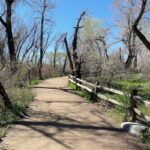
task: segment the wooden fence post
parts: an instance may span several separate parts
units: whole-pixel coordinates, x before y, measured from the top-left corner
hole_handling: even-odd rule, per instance
[[[93,88],[91,93],[90,100],[94,100],[95,103],[97,101],[97,97],[98,89],[99,82],[96,82],[95,87],[96,88]]]
[[[76,76],[75,78],[74,81],[75,79],[76,90],[78,90],[78,85],[77,84],[78,82]]]
[[[132,122],[136,122],[137,118],[136,112],[135,112],[134,108],[137,108],[137,100],[133,97],[137,95],[138,91],[136,88],[131,90],[130,101],[130,110],[131,120]]]
[[[97,94],[98,92],[98,88],[99,82],[97,81],[95,85],[96,85],[95,88],[95,89],[94,93]]]
[[[78,90],[82,90],[82,88],[78,86]],[[80,81],[77,82],[81,85],[82,85],[82,82]]]

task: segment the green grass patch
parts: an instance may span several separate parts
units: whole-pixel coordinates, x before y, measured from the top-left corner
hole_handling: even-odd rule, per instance
[[[40,80],[31,80],[31,83],[28,85],[31,87],[37,85],[42,81]]]
[[[140,86],[141,89],[139,90],[138,95],[144,98],[145,99],[146,99],[150,100],[150,81],[138,80],[139,81],[135,80],[126,80],[128,81],[122,80],[118,80],[114,82],[114,84],[117,88],[117,85],[121,91],[122,89],[125,93],[126,92],[130,93],[131,89],[135,88],[136,87]]]
[[[76,90],[76,85],[72,83],[69,83],[68,85],[68,89],[69,88],[73,90]]]
[[[116,119],[116,121],[119,125],[124,121],[128,121],[129,119],[129,112],[123,108],[119,106],[115,106],[114,108],[109,111],[107,112],[109,113],[107,113],[109,117],[113,118],[115,121]]]
[[[0,138],[5,137],[8,129],[8,127],[1,127],[0,130]]]
[[[109,116],[110,116],[116,120],[120,123],[124,121],[129,121],[130,116],[129,115],[129,109],[128,111],[129,103],[129,97],[127,95],[123,96],[115,94],[109,93],[104,93],[102,94],[108,98],[114,99],[115,100],[122,104],[123,104],[123,105],[125,108],[124,108],[120,106],[115,105],[111,111],[109,114],[108,112]],[[126,107],[127,109],[125,109]]]
[[[138,95],[144,98],[145,99],[150,100],[150,80],[146,79],[142,79],[142,77],[138,74],[131,74],[133,75],[129,75],[129,78],[127,74],[123,79],[123,76],[120,80],[120,78],[115,78],[115,77],[110,81],[108,76],[97,77],[93,77],[87,78],[85,79],[88,80],[90,82],[96,83],[94,82],[99,81],[100,85],[102,85],[108,87],[108,86],[125,92],[128,93],[130,93],[133,88],[140,86],[140,91],[139,89]]]
[[[150,117],[150,108],[143,105],[139,105],[138,108],[141,112]]]
[[[101,93],[108,98],[114,99],[115,100],[121,103],[126,107],[129,107],[130,105],[130,100],[129,96],[125,96],[127,95],[123,96],[115,94],[107,93]],[[150,116],[150,108],[145,106],[146,105],[140,104],[138,104],[138,109],[143,113],[146,115]],[[118,113],[120,112],[118,111],[117,111]]]
[[[128,94],[125,94],[124,96],[116,94],[103,92],[102,94],[108,98],[110,98],[115,100],[122,104],[126,107],[130,106],[129,105],[129,98]]]
[[[25,112],[27,109],[27,107],[29,104],[33,99],[33,97],[31,89],[23,89],[15,88],[7,90],[7,92],[13,104],[13,110],[11,111],[6,109],[2,103],[1,101],[0,108],[0,138],[4,137],[6,133],[7,129],[11,123],[12,124],[15,120],[16,122],[19,118],[20,120],[19,115],[21,112]]]

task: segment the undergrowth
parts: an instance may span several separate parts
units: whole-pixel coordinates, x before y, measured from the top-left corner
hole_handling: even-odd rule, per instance
[[[15,88],[11,89],[8,89],[7,92],[9,96],[9,97],[11,100],[13,105],[13,109],[11,111],[6,109],[3,104],[1,100],[0,109],[0,138],[4,137],[6,133],[8,128],[11,124],[19,119],[19,114],[26,111],[29,104],[33,99],[33,97],[31,89],[24,89]]]
[[[145,145],[145,150],[150,150],[150,128],[146,128],[148,129],[143,130],[140,135],[141,142],[142,141]]]
[[[107,92],[101,91],[102,94],[108,98],[114,99],[115,100],[122,104],[125,108],[118,106],[114,106],[109,109],[107,115],[115,119],[119,124],[122,122],[126,121],[130,121],[130,109],[129,111],[130,103],[130,99],[129,95],[132,89],[139,86],[143,89],[139,91],[138,95],[141,96],[146,99],[150,99],[150,82],[148,81],[144,81],[140,80],[138,81],[134,79],[131,79],[127,81],[121,80],[116,80],[114,86],[111,87],[113,87],[118,86],[123,92],[124,90],[125,95],[123,96],[111,93],[112,92]],[[145,142],[146,149],[144,150],[150,150],[150,129],[146,129],[141,133],[140,138],[141,139],[144,144]],[[79,95],[83,97],[84,97],[90,101],[91,101],[91,94],[88,92],[84,90],[76,90],[76,85],[72,83],[69,83],[69,88],[73,90]],[[137,107],[141,112],[148,116],[150,116],[150,111],[149,107],[144,106],[142,103],[138,102]],[[92,102],[94,101],[96,100],[92,100]]]
[[[85,90],[78,90],[76,89],[76,85],[72,83],[69,83],[68,86],[72,91],[73,89],[75,93],[80,96],[84,98],[90,102],[92,102],[92,103],[97,101],[97,99],[95,95],[93,93],[91,96],[91,93]]]
[[[40,80],[31,80],[30,84],[29,82],[29,87],[32,87],[40,83],[42,81]]]

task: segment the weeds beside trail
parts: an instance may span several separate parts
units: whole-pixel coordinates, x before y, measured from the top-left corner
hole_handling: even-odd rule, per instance
[[[109,109],[109,111],[106,110],[108,109],[105,109],[107,107],[106,105],[108,104],[104,104],[104,108],[105,107],[104,110],[105,111],[107,111],[107,113],[108,116],[112,117],[116,120],[118,120],[116,121],[120,123],[124,120],[125,114],[126,112],[124,111],[126,110],[118,106],[114,106],[113,109]],[[92,95],[88,92],[84,90],[76,90],[76,85],[72,83],[69,83],[68,86],[70,89],[74,91],[74,93],[82,97],[83,97],[90,102],[98,102],[96,101],[100,102],[101,101],[100,99],[98,100],[92,99],[91,101],[90,96]],[[120,101],[121,99],[125,101],[127,100],[123,97],[125,96],[120,96],[116,95],[119,97],[117,97]],[[108,94],[104,93],[102,94],[108,96]],[[114,97],[116,98],[115,95]]]
[[[8,129],[14,121],[16,121],[20,119],[20,115],[22,112],[26,112],[28,106],[33,99],[33,97],[32,93],[31,88],[10,88],[12,89],[7,89],[7,92],[13,104],[13,110],[11,110],[11,111],[5,108],[2,102],[0,104],[0,139],[5,136]]]
[[[42,81],[40,80],[32,80],[30,84],[29,83],[29,87],[33,87],[33,86],[38,84]]]
[[[76,85],[72,83],[69,83],[68,86],[71,90],[74,90],[75,94],[76,94],[86,99],[90,102],[95,102],[93,101],[95,100],[91,99],[91,95],[88,91],[84,90],[80,91],[82,90],[76,90]]]

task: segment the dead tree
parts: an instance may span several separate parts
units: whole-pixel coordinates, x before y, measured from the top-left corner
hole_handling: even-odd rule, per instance
[[[68,59],[67,54],[64,61],[63,69],[62,70],[63,75],[65,72],[65,71],[67,63],[67,57]]]
[[[81,78],[81,64],[78,56],[77,49],[78,41],[78,37],[79,29],[80,29],[84,26],[80,26],[80,23],[83,17],[86,13],[84,10],[84,13],[83,11],[78,19],[76,26],[74,27],[75,29],[72,42],[72,56],[68,45],[67,36],[66,38],[67,34],[65,34],[64,41],[67,53],[68,59],[69,59],[70,67],[72,71],[72,74],[78,78]]]
[[[72,42],[72,49],[73,53],[72,56],[73,54],[74,73],[77,78],[81,78],[81,66],[79,60],[79,58],[77,52],[78,38],[79,29],[80,29],[84,26],[80,26],[80,23],[83,17],[86,13],[84,10],[84,13],[83,11],[78,19],[75,29]]]
[[[74,68],[72,59],[71,55],[68,44],[67,38],[67,34],[65,34],[64,39],[64,43],[66,48],[67,56],[69,61],[70,67],[71,70],[73,75],[74,75]]]
[[[14,0],[5,0],[6,4],[6,20],[4,21],[2,17],[3,16],[0,16],[0,20],[1,24],[5,27],[6,31],[7,38],[8,44],[9,53],[10,61],[11,63],[16,62],[16,53],[14,43],[14,39],[12,29],[12,18],[11,20],[12,16],[12,6],[14,2]]]

